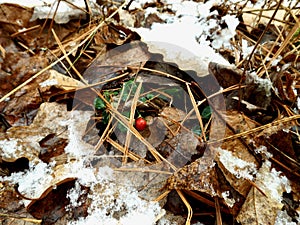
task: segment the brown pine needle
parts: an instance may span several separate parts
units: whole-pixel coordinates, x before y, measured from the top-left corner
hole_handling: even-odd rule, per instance
[[[191,220],[192,218],[193,212],[192,208],[184,196],[181,190],[177,189],[176,190],[177,192],[180,197],[187,208],[188,212],[188,213],[185,225],[189,225],[191,224]]]
[[[52,30],[51,30],[54,37],[59,47],[62,52],[66,57],[65,57],[67,61],[76,74],[81,80],[83,83],[87,84],[87,81],[86,81],[75,67],[74,65],[68,56],[63,46],[55,32],[53,28]]]
[[[171,191],[172,190],[168,190],[166,191],[155,199],[154,201],[159,201],[166,197]]]
[[[124,154],[125,154],[125,148],[113,140],[109,137],[108,138],[107,136],[106,141],[109,143],[114,147]],[[128,150],[127,151],[127,157],[128,157],[133,160],[135,161],[139,161],[141,159],[140,156],[137,155],[133,153]]]
[[[68,56],[74,53],[78,48],[79,47],[83,45],[90,40],[91,36],[92,38],[96,32],[104,25],[106,21],[114,17],[122,8],[122,7],[126,5],[126,2],[125,2],[117,9],[107,18],[98,24],[98,26],[93,29],[94,30],[89,31],[89,35],[82,41],[76,46],[69,51],[69,52],[58,59],[40,71],[31,77],[15,88],[9,92],[0,99],[0,102],[3,102],[16,92],[28,84],[36,78],[55,65],[63,60]]]
[[[142,86],[142,82],[140,82],[137,88],[132,101],[131,109],[130,113],[129,124],[133,124],[134,120],[134,117],[137,105],[138,100],[141,90]],[[124,146],[125,151],[124,153],[123,164],[126,164],[127,162],[127,156],[128,150],[131,140],[131,131],[130,133],[128,129],[127,131],[125,143],[125,148]]]
[[[275,126],[289,122],[293,121],[294,120],[300,119],[300,115],[296,115],[280,119],[265,125],[260,126],[252,129],[248,131],[246,131],[236,134],[223,138],[218,140],[208,141],[208,144],[211,144],[218,143],[226,141],[231,140],[245,136],[251,134],[267,129],[271,127]]]
[[[191,101],[195,112],[200,125],[203,140],[206,141],[206,137],[204,128],[202,118],[198,109],[197,104],[193,95],[191,91],[190,87],[186,82],[186,85],[188,92]]]
[[[217,225],[221,225],[223,224],[222,221],[221,211],[220,208],[219,199],[216,195],[216,197],[214,197],[215,202],[216,216],[216,223]]]
[[[42,222],[42,220],[31,218],[21,217],[18,215],[10,214],[0,213],[0,217],[10,218],[15,219],[22,220],[28,222],[37,224],[41,224]]]

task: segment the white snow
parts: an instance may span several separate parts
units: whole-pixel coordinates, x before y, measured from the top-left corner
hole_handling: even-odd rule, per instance
[[[274,225],[299,225],[300,221],[300,216],[298,219],[298,223],[293,222],[291,218],[287,213],[285,210],[283,211],[279,211],[276,218]]]
[[[244,59],[245,59],[250,55],[253,50],[254,46],[248,46],[248,42],[247,41],[243,39],[242,42],[242,46],[240,47],[242,47],[241,51],[243,58]]]
[[[85,15],[85,12],[79,8],[85,9],[86,8],[84,0],[69,0],[73,5],[70,4],[65,1],[58,1],[48,0],[48,3],[34,7],[34,12],[32,16],[31,21],[38,19],[54,18],[55,22],[61,24],[67,23],[68,22],[73,18],[78,18],[83,15]],[[89,3],[92,4],[96,2],[95,0],[90,0]],[[59,2],[59,7],[56,6]],[[55,13],[56,7],[57,11]],[[76,7],[72,6],[75,5]],[[94,7],[91,8],[95,8],[95,5]]]
[[[33,21],[37,19],[42,19],[51,18],[55,15],[54,19],[56,23],[66,23],[70,21],[70,19],[77,18],[81,16],[85,15],[85,12],[79,8],[85,9],[86,8],[84,0],[67,0],[71,3],[77,7],[75,7],[65,1],[51,0],[21,0],[23,1],[17,0],[0,0],[0,4],[5,3],[9,3],[21,5],[27,7],[34,8],[34,12],[31,19]],[[93,13],[97,15],[97,10],[95,10],[96,4],[96,0],[88,0],[89,4],[92,5]],[[60,6],[57,8],[58,1]],[[56,7],[57,10],[55,14]]]
[[[230,195],[229,191],[224,191],[226,192],[222,192],[221,194],[224,200],[229,207],[233,207],[235,203],[235,199],[233,198],[228,197],[230,196]]]
[[[0,145],[2,149],[2,158],[16,158],[16,151],[20,151],[22,150],[20,144],[19,145],[18,140],[10,138],[9,140],[0,140]]]
[[[102,171],[100,167],[96,177],[97,180],[90,183],[91,192],[88,197],[93,200],[88,210],[89,215],[85,218],[81,218],[76,221],[71,221],[67,224],[72,225],[99,224],[99,220],[103,224],[118,225],[116,224],[128,225],[141,224],[148,225],[152,225],[158,216],[165,214],[157,202],[151,202],[144,200],[138,195],[138,191],[131,185],[121,185],[116,182],[118,181],[113,181],[113,177],[108,168],[108,173]],[[77,200],[81,193],[79,192],[76,193],[76,187],[69,196],[73,198],[72,203]],[[102,169],[107,170],[107,167]],[[109,177],[105,176],[109,175]]]
[[[67,146],[64,148],[65,152],[75,157],[78,157],[90,154],[92,154],[94,150],[92,146],[84,142],[81,138],[84,134],[85,130],[81,128],[86,127],[87,120],[88,122],[90,118],[93,113],[94,112],[88,111],[72,111],[71,113],[71,117],[70,119],[66,121],[62,121],[61,124],[63,126],[68,126],[69,138],[69,142]]]
[[[253,151],[257,154],[260,154],[264,156],[264,157],[268,159],[272,157],[273,156],[272,153],[268,152],[267,147],[262,145],[263,146],[260,146]]]
[[[285,176],[280,172],[276,171],[275,168],[271,168],[271,162],[269,161],[265,161],[256,176],[256,180],[255,182],[264,192],[268,197],[278,202],[279,204],[282,200],[282,194],[284,191],[288,193],[291,192],[291,187],[289,181],[286,176]]]
[[[227,170],[238,178],[243,178],[251,180],[253,180],[253,175],[257,173],[256,165],[254,163],[245,161],[233,155],[232,152],[218,148],[219,158],[220,162],[224,165]]]
[[[25,172],[12,173],[11,176],[7,177],[2,177],[0,180],[4,181],[8,181],[14,184],[18,184],[18,190],[25,196],[29,198],[38,198],[47,188],[51,186],[51,182],[53,178],[53,172],[52,168],[54,165],[54,163],[47,164],[43,162],[38,162],[37,164],[33,162],[29,162],[29,170]]]
[[[42,81],[39,85],[42,87],[53,86],[58,84],[58,81],[55,79],[51,79],[47,80],[43,82]]]

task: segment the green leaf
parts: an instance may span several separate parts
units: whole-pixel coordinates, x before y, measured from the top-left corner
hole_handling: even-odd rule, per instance
[[[192,131],[195,135],[200,136],[202,133],[201,129],[199,125],[197,125],[193,127],[192,130]]]
[[[106,104],[105,103],[100,97],[96,97],[94,100],[94,105],[95,109],[100,110],[104,110],[106,108]]]
[[[124,83],[122,89],[120,93],[123,93],[122,97],[122,101],[126,101],[128,98],[130,94],[130,96],[134,96],[134,95],[137,89],[138,85],[138,83],[136,83],[134,79],[132,79]],[[141,88],[141,93],[143,93],[143,88]]]
[[[117,129],[118,129],[123,133],[127,131],[127,127],[124,125],[122,124],[124,123],[118,122],[117,125]],[[130,111],[125,111],[121,113],[123,114],[121,115],[123,115],[128,118],[130,117]]]
[[[130,117],[130,111],[125,111],[121,113],[123,114],[121,115],[123,115],[128,118]]]
[[[117,130],[118,129],[123,133],[125,133],[127,131],[127,127],[122,124],[123,123],[118,122],[117,126]]]
[[[211,117],[212,111],[210,106],[206,106],[203,110],[201,114],[202,118],[206,120],[207,120]]]
[[[149,92],[146,96],[147,99],[149,100],[154,98],[156,96],[154,94],[150,93]]]
[[[181,93],[182,91],[183,90],[177,87],[173,87],[175,88],[170,88],[163,91],[164,92],[170,95],[175,96],[177,94]]]
[[[148,100],[146,97],[140,97],[139,100],[140,101],[144,103]]]
[[[110,113],[106,111],[103,111],[102,115],[103,119],[102,120],[104,124],[108,124],[108,122],[110,118]]]
[[[297,38],[300,34],[300,28],[298,28],[295,33],[294,32],[293,38]]]

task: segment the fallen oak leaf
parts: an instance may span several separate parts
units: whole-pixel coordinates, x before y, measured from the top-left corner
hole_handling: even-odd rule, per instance
[[[217,195],[217,190],[218,183],[214,167],[215,165],[211,157],[207,156],[203,156],[190,164],[185,166],[181,168],[172,175],[167,181],[166,187],[170,190],[176,189],[185,190],[194,190],[206,193],[212,197]]]
[[[262,166],[258,172],[256,176],[255,182],[260,189],[266,194],[264,196],[256,187],[252,187],[247,196],[246,200],[243,205],[237,217],[237,221],[244,225],[259,225],[274,224],[276,219],[277,213],[282,210],[283,204],[281,203],[282,199],[283,192],[290,192],[290,188],[289,183],[285,176],[282,176],[280,172],[278,172],[274,169],[271,169],[271,165],[270,161],[266,161]]]

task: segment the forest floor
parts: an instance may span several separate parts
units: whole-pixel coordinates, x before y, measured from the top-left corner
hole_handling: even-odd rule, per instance
[[[300,88],[300,3],[296,1],[220,1],[216,0],[200,1],[91,1],[58,1],[15,4],[0,1],[0,218],[1,224],[73,224],[169,225],[173,224],[218,225],[224,224],[259,225],[300,225],[300,136],[299,132]]]

